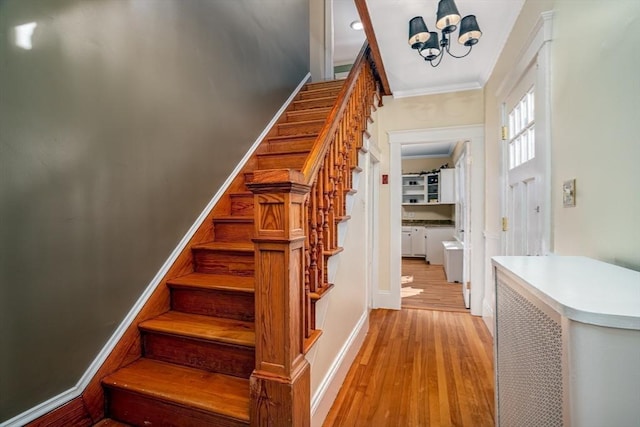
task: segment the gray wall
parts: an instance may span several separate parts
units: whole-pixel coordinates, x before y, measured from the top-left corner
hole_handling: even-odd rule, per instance
[[[309,0],[0,0],[0,420],[6,420],[74,386],[193,222],[309,68]],[[36,21],[31,51],[16,46],[15,26]]]

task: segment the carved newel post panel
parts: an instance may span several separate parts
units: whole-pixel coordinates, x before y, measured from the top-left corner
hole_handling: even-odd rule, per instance
[[[303,313],[305,301],[304,280],[305,233],[303,223],[306,196],[310,190],[310,186],[304,184],[304,177],[300,172],[286,169],[256,171],[251,182],[246,185],[254,194],[255,220],[255,302],[256,366],[250,378],[251,394],[251,425],[256,426],[308,426],[310,422],[310,367],[303,354]]]

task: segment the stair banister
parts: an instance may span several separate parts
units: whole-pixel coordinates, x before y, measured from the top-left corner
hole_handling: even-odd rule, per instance
[[[352,169],[357,166],[357,151],[362,145],[362,137],[375,95],[379,95],[379,85],[372,70],[369,49],[366,41],[301,170],[282,169],[257,171],[247,186],[254,194],[255,298],[256,367],[250,378],[251,407],[250,412],[251,424],[255,426],[310,426],[310,367],[304,355],[321,334],[315,327],[315,303],[329,288],[327,277],[327,258],[340,251],[337,240],[337,223],[345,219],[345,194],[350,191]]]

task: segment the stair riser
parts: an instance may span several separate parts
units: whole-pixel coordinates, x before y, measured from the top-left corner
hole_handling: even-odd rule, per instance
[[[277,126],[277,135],[280,136],[306,135],[313,134],[317,134],[321,130],[324,125],[324,122],[320,121],[315,122],[289,123],[282,124]]]
[[[298,98],[302,100],[318,98],[319,97],[324,97],[337,96],[342,89],[342,85],[338,86],[320,89],[316,89],[304,90],[299,93]]]
[[[254,207],[254,195],[231,195],[231,206],[230,211],[231,215],[244,216],[252,216]]]
[[[291,105],[292,109],[296,111],[310,109],[314,108],[329,107],[333,106],[335,100],[331,98],[320,98],[318,99],[304,100],[298,101],[294,101]]]
[[[149,427],[160,426],[164,427],[171,426],[184,426],[235,427],[246,426],[250,423],[233,419],[217,414],[173,404],[128,391],[107,387],[108,415],[112,418],[132,425]]]
[[[253,222],[240,223],[232,222],[231,223],[217,222],[214,219],[214,231],[215,241],[220,242],[236,242],[249,241],[253,238],[254,228]]]
[[[145,357],[171,363],[244,378],[249,378],[255,366],[255,352],[253,348],[203,341],[176,336],[145,332],[143,336],[143,345]]]
[[[316,139],[316,136],[302,139],[298,138],[286,140],[269,140],[268,149],[269,152],[285,152],[288,150],[292,151],[311,150],[312,147]]]
[[[210,290],[205,291],[193,289],[181,289],[171,289],[171,306],[172,310],[188,313],[246,321],[254,321],[254,293],[238,293]]]
[[[254,253],[240,253],[194,249],[195,271],[200,273],[217,274],[223,274],[243,276],[254,276]]]
[[[340,88],[344,85],[345,81],[343,80],[336,80],[332,81],[316,82],[307,83],[303,89],[303,91],[308,91],[313,90],[333,88]]]
[[[327,118],[329,110],[325,109],[315,109],[311,110],[296,112],[290,112],[286,114],[286,118],[287,122],[293,123],[294,122],[316,120],[324,120]]]
[[[301,169],[309,153],[299,153],[287,154],[283,153],[276,156],[266,156],[258,155],[258,169],[283,169],[287,168],[296,169]]]

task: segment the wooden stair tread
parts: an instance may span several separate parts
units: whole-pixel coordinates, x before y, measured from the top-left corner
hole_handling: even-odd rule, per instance
[[[245,252],[254,252],[254,247],[253,242],[208,242],[194,245],[190,248],[198,250],[199,249],[203,250],[222,251]]]
[[[325,87],[331,87],[340,86],[344,85],[344,84],[346,80],[327,80],[323,81],[313,82],[306,83],[303,89],[304,90],[312,90]]]
[[[117,388],[140,394],[171,403],[187,407],[192,407],[205,411],[219,414],[245,422],[249,422],[249,380],[153,360],[142,358],[106,377],[102,381],[106,387]]]
[[[138,326],[142,331],[161,333],[186,337],[203,340],[213,341],[249,347],[255,347],[255,332],[253,323],[230,319],[218,318],[201,315],[185,313],[174,311],[170,311],[152,319],[142,322]]]
[[[286,141],[301,140],[301,139],[305,140],[314,139],[314,140],[318,137],[318,133],[312,133],[308,134],[288,135],[271,136],[266,139],[270,142],[277,142]]]
[[[331,290],[334,288],[334,284],[330,283],[325,283],[322,287],[315,292],[312,292],[309,294],[311,299],[314,301],[318,301],[319,300],[323,297]]]
[[[118,421],[108,418],[106,418],[93,425],[93,427],[132,427],[128,424],[122,423]]]
[[[312,150],[308,149],[292,149],[284,147],[281,150],[277,151],[271,151],[258,154],[258,156],[263,157],[280,156],[288,154],[293,154],[291,155],[300,154],[305,154],[310,152]]]
[[[239,276],[218,274],[196,273],[191,273],[184,276],[168,280],[167,285],[171,287],[182,287],[206,290],[222,290],[249,293],[253,293],[255,289],[255,282],[254,277]]]
[[[313,103],[309,101],[330,100],[334,100],[338,97],[335,95],[331,96],[325,96],[314,98],[308,99],[294,100],[293,103],[299,103],[297,104],[304,103]],[[311,108],[315,108],[317,107],[313,107]]]
[[[304,340],[303,347],[303,353],[306,355],[309,351],[314,345],[318,340],[322,334],[322,331],[317,329],[312,329],[314,330],[311,330],[310,336]]]
[[[317,107],[307,110],[291,111],[287,111],[287,117],[294,116],[303,116],[312,112],[325,112],[327,115],[333,107]]]
[[[315,124],[313,125],[323,124],[327,121],[326,120],[320,119],[317,119],[313,120],[307,120],[292,122],[287,122],[279,123],[278,126],[297,127],[301,126]]]
[[[323,255],[328,256],[333,256],[344,251],[344,248],[342,247],[337,247],[335,248],[330,250],[328,249],[323,251]]]
[[[215,216],[213,219],[214,222],[238,223],[244,223],[251,222],[255,221],[253,216],[251,216],[229,215],[227,216]]]

